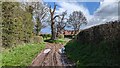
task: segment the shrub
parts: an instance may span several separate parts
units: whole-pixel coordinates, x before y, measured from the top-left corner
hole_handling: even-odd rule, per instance
[[[59,39],[63,39],[64,37],[63,33],[62,35],[61,33],[58,37]]]
[[[47,34],[47,37],[51,37],[51,34]]]
[[[51,34],[40,34],[42,35],[39,35],[43,37],[43,39],[47,39],[51,37]]]
[[[73,35],[64,35],[64,37],[69,38],[71,38],[72,40]]]
[[[43,37],[41,36],[34,36],[33,41],[35,43],[39,43],[43,42]]]

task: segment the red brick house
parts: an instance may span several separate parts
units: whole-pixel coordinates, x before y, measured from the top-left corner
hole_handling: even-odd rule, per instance
[[[74,35],[75,31],[73,30],[64,30],[63,34],[66,35]],[[76,32],[79,33],[79,31]]]

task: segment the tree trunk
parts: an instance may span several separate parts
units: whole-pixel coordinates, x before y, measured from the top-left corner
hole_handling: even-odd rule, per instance
[[[75,31],[74,36],[78,33],[79,29],[77,30],[73,30]]]
[[[52,32],[51,40],[56,40],[56,30],[54,22],[52,22],[51,27],[51,34]]]
[[[54,13],[56,9],[56,6],[54,2],[54,7],[53,12],[50,5],[50,9],[51,19],[51,34],[52,32],[51,40],[56,40],[56,31],[55,22],[54,21],[57,16],[54,17]]]
[[[60,28],[57,28],[57,32],[56,37],[58,37],[60,33],[59,30],[60,32]]]
[[[62,33],[63,35],[63,29],[57,28],[58,30],[57,31],[57,35],[55,36],[59,37]]]
[[[74,36],[75,36],[77,32],[75,29]]]

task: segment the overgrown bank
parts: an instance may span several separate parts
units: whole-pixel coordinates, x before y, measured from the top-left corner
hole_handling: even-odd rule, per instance
[[[19,45],[15,47],[11,48],[13,47],[4,50],[2,53],[2,66],[29,66],[32,62],[32,61],[38,54],[39,52],[40,54],[41,50],[43,50],[45,47],[45,43],[37,43],[35,44],[31,44]]]
[[[88,66],[119,66],[120,64],[120,45],[119,47],[120,41],[120,23],[118,22],[114,22],[107,24],[93,27],[89,29],[85,30],[84,30],[78,34],[77,39],[75,40],[73,40],[66,44],[66,52],[68,57],[75,62],[76,62],[78,68],[81,66],[85,67]],[[101,38],[103,39],[100,39]]]

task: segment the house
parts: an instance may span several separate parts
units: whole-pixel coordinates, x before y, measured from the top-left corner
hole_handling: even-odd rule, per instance
[[[64,30],[63,34],[66,35],[74,35],[75,31],[73,30]],[[77,35],[79,32],[81,31],[77,31]]]
[[[74,31],[72,30],[64,30],[63,34],[66,35],[73,35],[74,33]]]

